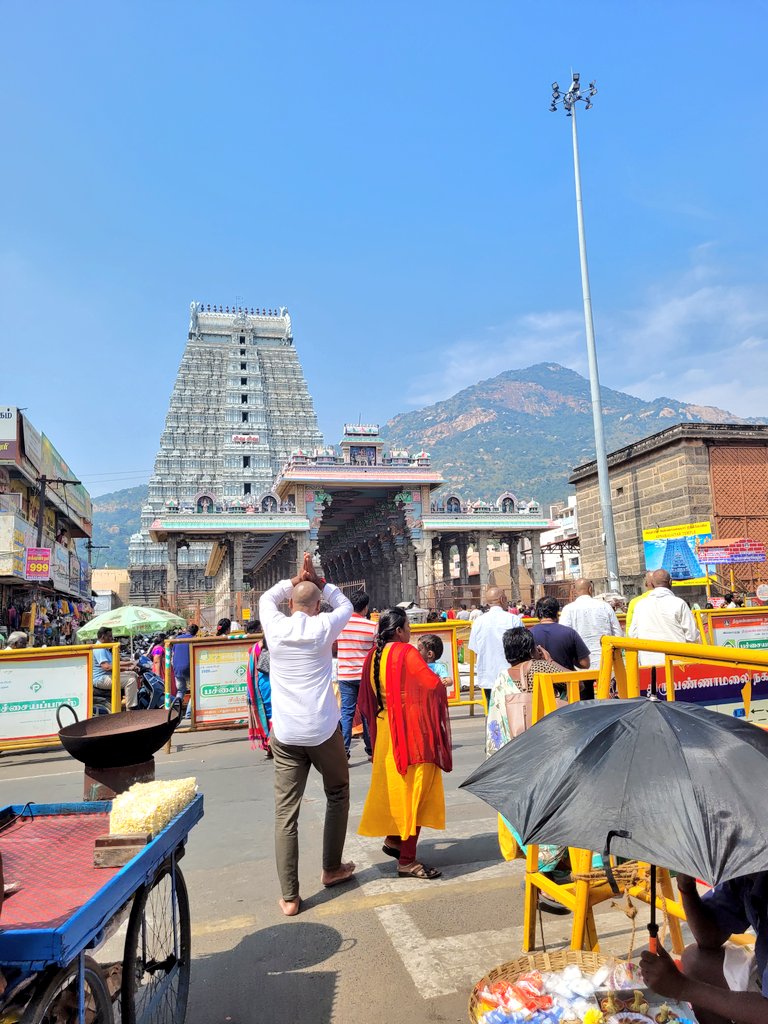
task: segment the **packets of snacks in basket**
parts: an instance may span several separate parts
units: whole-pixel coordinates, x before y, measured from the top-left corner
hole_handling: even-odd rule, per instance
[[[196,778],[134,784],[127,792],[120,794],[114,798],[110,815],[110,835],[122,835],[136,833],[150,833],[155,836],[188,804],[194,799],[197,791]]]

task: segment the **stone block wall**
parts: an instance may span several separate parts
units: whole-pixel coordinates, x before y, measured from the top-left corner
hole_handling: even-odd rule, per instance
[[[641,591],[644,572],[643,530],[713,519],[708,448],[701,441],[682,439],[667,447],[639,454],[609,468],[620,573],[625,594]],[[598,485],[596,473],[576,483],[579,532],[583,575],[594,580],[596,592],[607,588]]]

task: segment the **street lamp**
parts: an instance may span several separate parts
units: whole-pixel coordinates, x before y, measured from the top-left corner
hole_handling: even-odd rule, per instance
[[[591,82],[586,91],[582,93],[579,73],[574,73],[568,90],[562,94],[557,83],[553,83],[550,110],[556,113],[559,103],[571,119],[577,218],[583,300],[586,334],[599,492],[609,590],[620,593],[620,582],[615,531],[613,517],[599,378],[587,260],[576,117],[576,104],[583,101],[586,109],[590,109],[592,97],[597,93],[595,82]]]

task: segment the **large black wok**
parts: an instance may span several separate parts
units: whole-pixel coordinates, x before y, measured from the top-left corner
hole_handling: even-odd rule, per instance
[[[59,738],[68,753],[89,767],[100,769],[122,767],[145,762],[168,741],[181,720],[182,712],[180,702],[175,702],[168,711],[164,709],[115,713],[78,721],[76,711],[69,704],[62,704],[57,710],[57,721],[59,725]],[[62,727],[60,713],[65,707],[74,715],[75,723]]]

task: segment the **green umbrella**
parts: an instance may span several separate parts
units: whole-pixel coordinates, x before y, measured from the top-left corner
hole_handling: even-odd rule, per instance
[[[111,629],[114,635],[131,637],[141,634],[152,634],[186,626],[186,620],[176,614],[157,608],[133,606],[128,605],[100,614],[78,629],[77,634],[78,641],[95,639],[99,629],[103,627]]]

